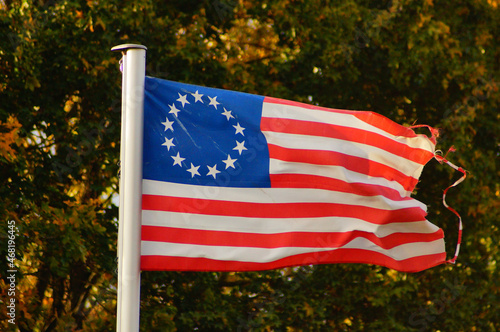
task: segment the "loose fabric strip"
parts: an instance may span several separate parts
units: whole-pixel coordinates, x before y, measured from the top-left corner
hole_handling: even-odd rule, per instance
[[[462,230],[463,228],[462,219],[460,215],[456,210],[449,206],[446,202],[446,195],[449,189],[456,186],[465,180],[466,176],[466,170],[450,162],[446,158],[449,152],[454,152],[455,148],[452,146],[445,155],[446,156],[441,156],[442,151],[436,151],[435,158],[440,164],[444,163],[463,174],[463,176],[448,187],[444,190],[443,195],[443,205],[457,216],[459,221],[458,237],[456,250],[453,258],[446,261],[446,263],[455,264],[460,250],[461,241],[462,237]]]

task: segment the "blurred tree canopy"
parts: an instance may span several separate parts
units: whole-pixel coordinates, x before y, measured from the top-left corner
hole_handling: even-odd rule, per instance
[[[340,330],[395,331],[500,331],[500,277],[498,268],[500,233],[500,115],[499,111],[500,5],[499,0],[404,0],[382,1],[354,0],[271,0],[267,1],[225,0],[120,1],[116,0],[4,0],[0,2],[0,144],[1,327],[2,331],[113,331],[116,323],[116,256],[118,172],[121,98],[121,78],[118,55],[109,51],[112,46],[124,43],[138,43],[148,46],[147,75],[196,84],[261,94],[336,108],[376,111],[402,124],[427,124],[442,130],[437,147],[446,152],[453,144],[458,150],[448,158],[468,170],[468,180],[448,193],[448,202],[464,216],[463,248],[456,265],[445,265],[412,275],[377,266],[344,264],[300,267],[261,272],[215,273],[146,272],[142,274],[141,331],[336,331]],[[457,239],[457,218],[441,205],[442,191],[461,175],[433,160],[425,167],[415,197],[429,206],[429,220],[445,230],[448,255],[453,255]],[[7,251],[8,221],[16,221],[16,325],[8,323],[7,308],[9,290]]]

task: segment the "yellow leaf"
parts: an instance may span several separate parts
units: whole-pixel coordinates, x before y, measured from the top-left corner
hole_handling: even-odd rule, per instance
[[[304,304],[304,309],[306,312],[306,316],[312,316],[314,313],[314,309],[307,303]]]
[[[34,91],[35,88],[38,88],[42,86],[36,77],[29,77],[26,79],[25,86],[25,87],[32,91]]]
[[[349,326],[353,325],[352,324],[352,323],[351,319],[347,318],[343,321],[344,323],[345,324]]]
[[[420,14],[419,16],[420,20],[417,24],[418,28],[422,28],[426,23],[431,21],[432,17],[432,15],[428,15]]]
[[[488,0],[488,2],[487,0],[488,4],[494,8],[497,8],[499,6],[500,2],[499,0]]]
[[[103,22],[101,18],[97,18],[95,25],[100,25],[103,30],[106,30],[106,26],[104,22]]]
[[[91,67],[89,62],[87,61],[85,60],[87,59],[81,58],[81,60],[85,67],[87,69]]]
[[[0,121],[0,128],[3,133],[0,136],[0,155],[9,161],[13,161],[17,158],[15,155],[15,150],[10,145],[17,143],[18,139],[18,132],[22,125],[18,121],[14,116],[10,115],[5,124]]]

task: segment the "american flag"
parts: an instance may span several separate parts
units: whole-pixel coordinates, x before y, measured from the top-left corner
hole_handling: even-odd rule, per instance
[[[426,220],[426,206],[410,196],[426,163],[435,155],[435,140],[396,123],[376,113],[330,109],[285,100],[146,77],[145,85],[141,265],[141,270],[230,271],[262,270],[302,265],[340,263],[363,263],[380,265],[401,271],[416,272],[444,263],[446,259],[443,230]]]

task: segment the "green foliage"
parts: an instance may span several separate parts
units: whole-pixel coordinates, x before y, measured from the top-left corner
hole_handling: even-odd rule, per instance
[[[338,330],[399,331],[499,331],[498,309],[500,278],[497,268],[500,212],[500,139],[498,42],[500,19],[499,3],[495,0],[423,1],[402,0],[379,2],[361,0],[325,1],[270,0],[138,1],[16,0],[0,2],[0,109],[0,205],[1,235],[4,239],[9,219],[15,221],[19,232],[16,238],[18,303],[16,320],[19,331],[111,331],[115,328],[117,208],[111,197],[117,193],[120,127],[121,77],[118,67],[119,57],[109,49],[120,43],[140,43],[148,47],[147,73],[151,76],[290,99],[329,107],[375,111],[403,124],[424,123],[442,129],[438,147],[446,152],[453,143],[457,150],[449,159],[468,170],[468,179],[456,189],[450,190],[447,201],[464,216],[464,229],[461,255],[455,266],[441,266],[416,274],[406,274],[375,266],[350,264],[300,267],[252,273],[195,273],[147,272],[142,274],[141,331],[201,331],[334,331]],[[453,256],[457,235],[456,217],[441,205],[442,190],[459,177],[452,169],[431,161],[422,174],[415,197],[429,205],[429,219],[445,230],[448,255]],[[2,242],[1,299],[5,304],[7,280],[5,275],[7,248]],[[14,329],[1,309],[1,330]]]

